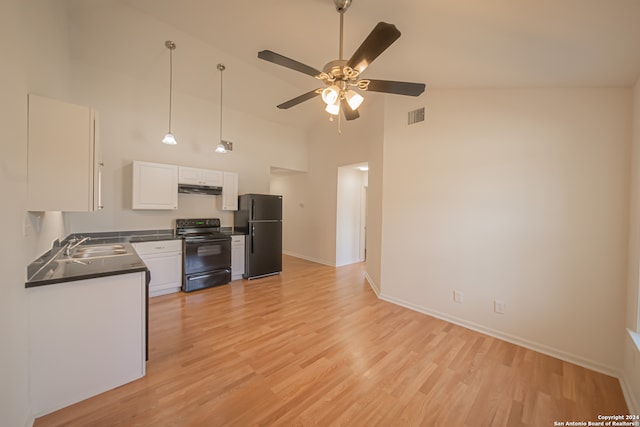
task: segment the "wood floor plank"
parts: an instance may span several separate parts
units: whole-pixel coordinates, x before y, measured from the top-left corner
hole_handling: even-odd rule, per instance
[[[366,283],[362,264],[333,268],[284,255],[282,275],[226,285],[189,294],[180,293],[153,298],[150,303],[150,355],[146,377],[35,420],[35,426],[167,426],[171,427],[228,426],[485,426],[531,427],[553,425],[553,421],[592,420],[599,414],[624,414],[628,411],[617,379],[379,300]]]

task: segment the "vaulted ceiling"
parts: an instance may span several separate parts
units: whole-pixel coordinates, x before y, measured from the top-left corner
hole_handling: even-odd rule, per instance
[[[363,77],[422,82],[429,88],[587,87],[631,86],[640,75],[640,0],[414,0],[354,0],[345,17],[344,49],[346,58],[352,54],[378,21],[394,23],[402,33],[401,37],[366,70]],[[211,62],[236,61],[226,72],[235,83],[230,83],[237,95],[241,87],[247,88],[244,101],[260,96],[260,106],[276,105],[318,86],[315,78],[257,59],[257,51],[269,49],[319,69],[338,56],[339,36],[339,17],[332,0],[257,0],[242,2],[214,0],[125,0],[92,1],[71,0],[71,4],[85,11],[93,4],[126,6],[138,16],[147,16],[167,26],[166,40],[179,31],[222,53],[226,58],[212,58]],[[286,121],[320,108],[302,105],[293,110],[268,112]],[[216,100],[218,77],[214,64],[201,85],[212,87],[211,98]],[[281,88],[269,88],[252,76],[257,72],[282,83]],[[180,61],[180,49],[189,50],[177,40],[176,62]],[[162,54],[164,40],[157,40],[157,54]],[[157,57],[155,63],[165,64]]]

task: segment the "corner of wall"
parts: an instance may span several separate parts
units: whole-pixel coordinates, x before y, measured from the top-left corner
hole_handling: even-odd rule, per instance
[[[628,329],[636,331],[640,321],[638,304],[640,299],[638,289],[640,280],[638,267],[640,260],[640,221],[638,217],[640,210],[640,75],[632,89],[631,122],[631,163],[629,205],[629,234],[628,257],[627,300],[625,322]],[[626,335],[622,350],[624,357],[623,367],[620,377],[620,382],[630,414],[640,414],[640,404],[639,400],[640,392],[640,352],[629,334]]]

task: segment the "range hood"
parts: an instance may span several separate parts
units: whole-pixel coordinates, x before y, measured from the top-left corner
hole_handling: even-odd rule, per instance
[[[222,187],[216,186],[197,185],[189,184],[178,184],[178,192],[184,194],[190,194],[213,195],[222,195]]]

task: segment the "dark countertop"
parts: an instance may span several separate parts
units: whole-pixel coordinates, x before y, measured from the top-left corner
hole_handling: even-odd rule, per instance
[[[246,233],[241,232],[237,231],[232,227],[221,227],[220,231],[225,234],[227,234],[231,236],[246,235]]]
[[[168,229],[161,230],[144,230],[72,234],[56,244],[47,252],[30,264],[27,268],[28,279],[25,283],[26,288],[41,286],[107,276],[147,271],[147,267],[134,250],[131,243],[180,239],[176,235],[174,230]],[[62,254],[63,249],[68,240],[90,237],[82,246],[105,244],[123,244],[130,253],[126,255],[112,256],[87,260],[79,259],[73,260]],[[220,231],[230,236],[246,234],[236,231],[231,227],[222,227]]]
[[[56,244],[48,251],[29,265],[27,269],[27,280],[24,285],[27,288],[88,279],[130,273],[147,271],[147,267],[130,244],[137,242],[171,240],[178,239],[173,230],[138,230],[131,231],[92,233],[80,233],[70,235],[61,242]],[[129,254],[89,259],[78,259],[74,260],[62,254],[65,244],[73,238],[91,237],[82,246],[117,243],[124,245]]]
[[[63,254],[63,247],[58,247],[58,251],[48,256],[34,261],[35,267],[40,266],[28,279],[24,286],[27,288],[102,277],[148,271],[146,266],[129,243],[122,243],[128,253],[124,255],[112,256],[89,259],[74,259]]]
[[[163,230],[143,230],[127,231],[111,232],[89,233],[79,233],[76,235],[69,237],[90,237],[88,244],[111,243],[132,243],[150,241],[173,240],[180,239],[176,235],[174,230],[168,229]]]

